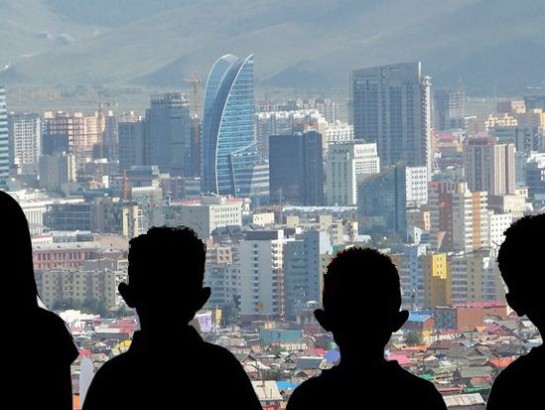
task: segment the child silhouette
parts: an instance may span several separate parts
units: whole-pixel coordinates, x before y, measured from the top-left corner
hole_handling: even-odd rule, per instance
[[[545,276],[541,254],[544,250],[545,220],[545,214],[526,216],[514,222],[505,232],[505,239],[500,247],[497,260],[500,272],[508,291],[506,295],[507,302],[519,316],[526,316],[536,327],[543,338],[545,328]],[[545,351],[543,345],[532,349],[529,353],[518,358],[500,373],[494,381],[487,404],[487,410],[543,408],[545,401],[543,397],[545,362]]]
[[[129,284],[119,284],[119,291],[128,305],[135,308],[139,318],[141,330],[135,333],[129,350],[105,363],[99,370],[92,381],[83,406],[83,410],[118,410],[150,407],[159,409],[182,408],[217,409],[226,406],[230,408],[260,410],[261,406],[250,382],[241,365],[232,354],[225,349],[205,342],[189,323],[210,297],[210,288],[203,287],[203,280],[205,261],[205,246],[192,230],[186,227],[153,227],[146,233],[131,240],[129,252]]]
[[[10,408],[15,403],[24,402],[24,408],[72,410],[71,364],[79,355],[68,328],[60,317],[38,306],[38,293],[34,275],[31,239],[27,220],[19,204],[7,193],[0,191],[0,214],[3,218],[2,227],[5,234],[1,249],[3,263],[2,286],[4,296],[0,300],[4,330],[3,341],[9,345],[5,362],[7,367],[1,386],[3,408]]]
[[[323,308],[315,311],[316,318],[324,329],[332,332],[341,354],[340,363],[331,369],[323,371],[321,375],[308,380],[295,389],[287,404],[287,410],[350,408],[364,407],[373,402],[373,407],[388,409],[406,408],[411,409],[447,409],[443,399],[432,384],[402,369],[396,361],[385,361],[384,349],[393,332],[398,330],[408,318],[408,311],[400,311],[401,300],[399,276],[396,268],[389,257],[373,249],[354,247],[338,253],[330,263],[324,276]]]

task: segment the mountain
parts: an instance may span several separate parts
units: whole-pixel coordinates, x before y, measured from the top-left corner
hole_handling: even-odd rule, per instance
[[[242,56],[254,53],[256,80],[264,86],[308,88],[323,87],[347,87],[350,69],[406,61],[422,61],[424,72],[432,76],[435,85],[453,85],[461,77],[469,90],[476,92],[522,92],[525,86],[543,84],[545,80],[545,25],[541,23],[545,14],[545,3],[538,0],[385,0],[157,0],[0,0],[0,82],[11,84],[62,86],[86,85],[93,86],[174,86],[195,75],[203,81],[215,60],[228,52]]]

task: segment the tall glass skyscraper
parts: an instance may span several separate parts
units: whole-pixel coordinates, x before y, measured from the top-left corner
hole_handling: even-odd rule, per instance
[[[254,170],[260,164],[261,158],[256,145],[255,130],[255,117],[253,67],[253,56],[251,55],[243,59],[229,54],[222,57],[216,61],[209,74],[206,85],[203,113],[201,164],[202,191],[222,195],[245,196],[252,196],[255,190],[252,181],[253,175],[263,174]]]
[[[5,93],[5,89],[0,85],[0,188],[5,188],[9,177],[9,146],[8,127],[7,114]]]
[[[421,64],[417,63],[404,63],[360,69],[351,72],[351,101],[355,138],[377,143],[382,170],[401,162],[413,167],[424,166],[428,168],[428,176],[432,175],[431,123],[430,77],[422,75]]]

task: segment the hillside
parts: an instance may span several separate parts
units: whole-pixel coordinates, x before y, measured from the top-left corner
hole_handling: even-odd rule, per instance
[[[434,85],[451,85],[461,78],[473,92],[520,92],[525,86],[542,83],[545,79],[545,27],[542,23],[545,12],[545,3],[535,0],[521,0],[515,3],[509,0],[428,0],[260,0],[127,0],[0,0],[0,70],[0,81],[9,84],[56,85],[147,85],[170,86],[179,85],[184,77],[195,75],[204,80],[210,67],[217,58],[226,53],[255,56],[256,78],[262,85],[308,88],[320,86],[347,87],[349,70],[362,67],[404,61],[422,61],[425,72],[433,76]]]

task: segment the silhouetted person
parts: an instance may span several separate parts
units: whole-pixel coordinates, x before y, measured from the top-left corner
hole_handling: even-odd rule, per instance
[[[3,355],[2,366],[3,377],[0,382],[0,408],[9,408],[13,406],[22,408],[72,410],[72,391],[70,367],[79,354],[67,326],[59,316],[38,306],[38,293],[34,275],[31,239],[27,220],[19,204],[7,193],[0,191],[0,221],[3,238],[0,250],[1,260],[3,264],[0,285],[2,292],[0,299]]]
[[[222,408],[262,410],[249,379],[242,366],[232,354],[222,347],[204,342],[197,332],[189,323],[210,296],[210,288],[202,286],[205,263],[205,245],[190,228],[153,227],[146,233],[131,240],[129,252],[129,282],[120,284],[119,291],[128,305],[135,308],[138,315],[141,329],[135,333],[129,350],[105,363],[99,370],[92,381],[83,406],[83,410],[114,410],[150,408],[159,409],[191,408],[200,409],[218,409]]]
[[[508,291],[506,295],[507,302],[519,316],[525,316],[536,326],[542,337],[545,333],[545,259],[543,254],[545,250],[545,213],[534,216],[526,216],[514,222],[505,232],[505,240],[500,247],[497,260],[500,272]],[[545,348],[541,345],[534,348],[527,354],[520,357],[499,373],[493,384],[487,405],[487,410],[545,408]]]
[[[396,268],[389,257],[373,249],[354,247],[338,253],[330,263],[324,276],[323,308],[315,311],[316,318],[324,329],[331,332],[340,350],[341,359],[339,364],[306,381],[296,388],[288,402],[287,410],[296,410],[376,408],[383,409],[446,409],[445,403],[433,384],[406,371],[395,361],[386,361],[384,350],[393,332],[398,330],[408,318],[408,311],[400,311],[401,300],[399,276]]]

